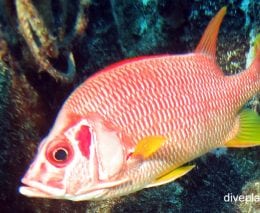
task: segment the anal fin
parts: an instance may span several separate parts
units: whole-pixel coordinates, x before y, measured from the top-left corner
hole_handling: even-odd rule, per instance
[[[175,169],[163,175],[158,177],[154,182],[150,184],[145,187],[146,188],[154,187],[162,185],[169,183],[186,174],[190,171],[196,166],[194,165],[191,165],[187,166],[183,166]]]

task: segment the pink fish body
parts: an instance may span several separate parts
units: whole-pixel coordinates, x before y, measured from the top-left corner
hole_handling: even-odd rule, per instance
[[[216,41],[219,27],[227,9],[223,7],[211,21],[194,53],[182,55],[169,55],[145,57],[127,60],[108,67],[88,79],[73,92],[64,104],[60,111],[52,129],[42,142],[39,148],[37,156],[22,180],[25,186],[20,187],[20,192],[27,196],[77,200],[85,200],[104,199],[128,194],[141,189],[164,184],[174,180],[191,170],[193,166],[181,166],[193,159],[217,147],[230,146],[252,146],[259,145],[260,137],[259,133],[255,133],[255,128],[260,129],[259,120],[250,112],[241,113],[242,106],[255,94],[260,91],[260,62],[259,45],[257,50],[256,57],[251,66],[245,71],[233,76],[225,76],[215,61]],[[247,143],[241,138],[241,128],[243,120],[247,120],[255,118],[253,127],[249,125],[249,130],[253,128],[253,135]]]

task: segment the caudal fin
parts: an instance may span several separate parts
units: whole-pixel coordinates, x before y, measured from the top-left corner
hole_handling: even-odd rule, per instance
[[[257,115],[254,111],[247,109],[243,110],[239,116],[239,128],[238,133],[234,138],[229,141],[228,141],[224,144],[228,147],[244,148],[247,147],[260,146],[260,116]]]

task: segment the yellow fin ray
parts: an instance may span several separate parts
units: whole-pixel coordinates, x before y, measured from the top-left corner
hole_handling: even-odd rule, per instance
[[[225,143],[226,147],[242,148],[251,147],[260,145],[260,116],[259,116],[252,110],[246,109],[241,112],[239,119],[239,131],[235,138],[232,139]]]
[[[146,186],[145,188],[155,187],[158,186],[166,184],[171,182],[186,174],[190,171],[196,166],[194,165],[191,165],[187,166],[183,166],[175,169],[163,175],[158,178],[152,183]]]
[[[132,157],[136,157],[140,156],[144,158],[145,159],[149,157],[159,149],[166,140],[166,138],[162,136],[148,136],[144,138],[137,144],[133,153],[131,156]]]

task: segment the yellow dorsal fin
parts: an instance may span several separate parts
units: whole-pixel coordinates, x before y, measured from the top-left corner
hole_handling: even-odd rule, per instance
[[[243,110],[239,116],[239,127],[238,134],[232,139],[224,144],[228,147],[243,148],[248,147],[259,146],[260,144],[260,116],[258,116],[253,110],[245,109],[247,110]]]
[[[186,174],[190,171],[196,166],[194,165],[191,165],[187,166],[183,166],[175,169],[163,175],[158,178],[152,183],[146,186],[145,188],[155,187],[158,186],[163,185],[169,183]]]
[[[216,55],[216,48],[217,38],[220,26],[223,19],[226,13],[227,9],[226,5],[225,7],[222,7],[216,15],[212,19],[208,25],[200,41],[195,50],[195,53],[202,53],[212,57],[215,61]]]
[[[132,157],[141,157],[145,159],[152,155],[155,152],[159,149],[166,140],[166,138],[162,136],[148,136],[144,138],[137,144],[133,153],[131,156]]]

